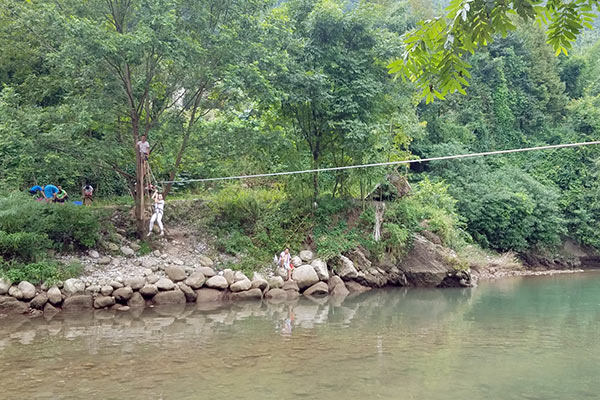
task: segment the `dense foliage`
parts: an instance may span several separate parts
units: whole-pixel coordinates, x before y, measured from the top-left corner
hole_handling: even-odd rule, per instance
[[[431,17],[432,2],[312,0],[268,1],[159,0],[145,1],[104,0],[47,2],[0,1],[0,194],[24,190],[36,183],[61,183],[69,192],[79,193],[82,183],[91,182],[99,199],[135,193],[136,163],[135,139],[147,132],[153,149],[149,162],[157,180],[177,180],[330,167],[598,139],[600,127],[600,44],[596,31],[575,32],[581,36],[568,55],[555,56],[556,43],[548,44],[544,31],[515,16],[503,16],[492,30],[472,39],[478,43],[485,39],[487,46],[477,53],[457,55],[471,66],[468,92],[429,104],[420,100],[419,86],[396,80],[386,70],[391,60],[407,48],[401,37],[424,17]],[[241,183],[174,184],[171,194],[201,194],[210,201],[212,211],[202,228],[216,231],[221,251],[244,255],[255,264],[268,261],[281,246],[313,245],[325,258],[359,245],[377,254],[401,254],[410,244],[411,234],[424,228],[437,234],[445,244],[456,247],[470,240],[491,249],[523,251],[553,248],[567,235],[582,244],[600,248],[600,185],[598,175],[600,149],[590,147],[414,165],[412,169],[397,169],[413,183],[413,195],[386,205],[381,242],[370,242],[375,210],[362,200],[395,168],[383,167],[256,179]],[[39,204],[11,197],[0,205],[0,247],[3,259],[34,263],[40,253],[52,247],[90,247],[96,241],[94,216],[80,208]],[[468,39],[472,10],[456,24],[463,40],[437,50],[443,53]],[[480,11],[481,1],[467,2]],[[452,15],[462,12],[454,1]],[[568,3],[548,2],[561,9]],[[587,12],[579,1],[578,12]]]

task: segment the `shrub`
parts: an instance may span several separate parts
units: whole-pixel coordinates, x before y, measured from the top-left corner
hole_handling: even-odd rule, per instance
[[[27,232],[7,233],[0,230],[0,257],[6,260],[16,260],[26,262],[31,262],[45,257],[48,249],[51,248],[51,242],[45,234]]]
[[[0,275],[6,278],[13,282],[19,282],[25,280],[34,284],[40,284],[45,282],[50,285],[59,281],[63,281],[70,278],[78,276],[81,274],[83,267],[80,263],[72,263],[67,265],[54,261],[42,261],[28,264],[24,264],[13,262],[0,262]]]

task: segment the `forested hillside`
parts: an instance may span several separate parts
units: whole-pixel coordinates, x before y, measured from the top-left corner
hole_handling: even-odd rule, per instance
[[[389,75],[387,65],[403,52],[402,34],[442,5],[430,1],[246,0],[59,1],[55,2],[0,0],[0,196],[23,192],[35,184],[61,184],[69,192],[79,194],[84,183],[92,183],[98,199],[132,198],[136,180],[136,143],[140,135],[147,133],[152,150],[149,162],[156,179],[166,181],[331,167],[554,144],[598,140],[600,129],[600,43],[596,31],[585,32],[568,56],[556,57],[540,28],[514,18],[517,28],[466,59],[472,66],[466,96],[456,93],[426,105],[417,86]],[[413,196],[389,206],[382,234],[387,243],[379,251],[396,251],[389,243],[406,243],[410,232],[426,227],[438,233],[448,246],[474,242],[490,250],[550,251],[566,237],[600,250],[600,184],[598,179],[600,146],[586,147],[420,164],[396,169],[413,184]],[[367,196],[394,168],[373,168],[213,183],[181,183],[161,185],[170,197],[193,195],[215,199],[216,209],[233,224],[216,217],[213,225],[229,237],[226,249],[233,253],[255,247],[254,257],[265,257],[284,244],[302,242],[307,231],[323,252],[335,252],[362,242],[349,236],[349,226],[327,219]],[[366,202],[361,221],[372,230],[373,208]],[[300,215],[314,213],[314,202],[318,210],[306,227]]]

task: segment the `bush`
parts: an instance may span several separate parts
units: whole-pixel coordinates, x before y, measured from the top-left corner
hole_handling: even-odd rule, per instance
[[[48,249],[51,248],[51,242],[45,234],[27,232],[7,233],[0,230],[0,257],[6,260],[18,260],[26,262],[36,261],[45,257]]]
[[[73,263],[65,265],[55,261],[42,261],[28,264],[24,264],[13,262],[0,262],[0,275],[8,279],[13,282],[27,281],[33,284],[40,284],[45,282],[50,285],[55,284],[56,282],[79,276],[82,272],[83,266],[78,263]]]
[[[99,238],[100,226],[99,222],[100,216],[98,211],[87,207],[76,206],[71,204],[49,204],[36,202],[22,194],[18,193],[5,198],[0,199],[0,230],[9,234],[25,233],[38,234],[40,238],[44,236],[51,241],[53,247],[58,250],[77,248],[81,249],[93,247]]]

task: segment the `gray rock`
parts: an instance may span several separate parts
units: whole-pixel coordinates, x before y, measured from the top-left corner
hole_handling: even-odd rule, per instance
[[[130,244],[130,248],[135,252],[139,251],[141,248],[142,247],[138,244],[134,242]]]
[[[129,286],[130,287],[134,290],[138,290],[142,288],[146,283],[146,279],[142,277],[135,277],[131,278],[127,278],[125,281],[125,286]]]
[[[129,300],[128,299],[127,306],[128,306],[132,308],[140,308],[145,307],[146,302],[142,296],[139,292],[135,292]]]
[[[285,290],[277,288],[272,288],[265,294],[265,298],[267,299],[280,300],[286,300],[287,298],[287,293]]]
[[[93,300],[91,295],[75,295],[70,297],[65,300],[62,307],[63,311],[77,311],[89,309],[93,308]]]
[[[318,276],[321,281],[328,281],[329,279],[329,275],[327,263],[319,259],[315,259],[311,264]]]
[[[354,266],[353,262],[348,258],[342,255],[340,255],[338,263],[338,275],[344,280],[350,280],[358,277],[358,272]]]
[[[172,281],[177,282],[185,280],[187,276],[184,269],[179,266],[170,266],[165,268],[165,272],[166,274]]]
[[[196,303],[201,303],[220,302],[223,297],[223,292],[219,290],[210,288],[203,288],[196,291],[197,298],[196,299]]]
[[[110,282],[109,285],[113,287],[113,289],[118,289],[124,287],[123,283],[116,280],[114,280]]]
[[[256,272],[253,273],[252,284],[252,288],[257,288],[264,292],[265,291],[269,289],[269,285],[266,279],[260,274]]]
[[[328,295],[329,291],[327,283],[323,282],[318,282],[307,289],[302,293],[306,296],[308,296],[319,297]]]
[[[95,294],[100,292],[101,291],[101,287],[97,285],[92,285],[87,287],[86,287],[85,291],[86,293]],[[112,291],[112,288],[111,289]]]
[[[198,257],[198,261],[202,267],[212,267],[214,264],[213,260],[207,256],[201,255]],[[204,275],[208,277],[206,274]]]
[[[114,290],[112,286],[108,285],[101,286],[100,293],[105,296],[110,296],[113,292]]]
[[[293,290],[286,290],[287,298],[287,300],[293,300],[297,299],[300,295],[301,294],[297,291]]]
[[[336,286],[341,284],[342,286],[344,283],[344,282],[340,277],[336,275],[332,275],[329,280],[328,283],[329,291],[332,291]]]
[[[288,275],[286,270],[283,268],[276,268],[275,275],[276,273],[276,276],[283,278],[281,279],[286,279]]]
[[[115,252],[119,251],[119,246],[116,244],[111,242],[107,244],[109,251]]]
[[[158,305],[179,304],[186,304],[186,299],[185,295],[182,291],[178,290],[169,291],[161,292],[155,295],[153,299],[154,304]]]
[[[201,272],[206,278],[210,278],[216,275],[216,273],[213,268],[202,266],[197,269],[197,271]]]
[[[237,282],[242,280],[249,279],[242,271],[235,271],[234,276],[234,282]]]
[[[20,301],[12,297],[8,296],[0,296],[0,315],[12,315],[25,314],[29,312],[29,308],[26,303]]]
[[[229,285],[230,285],[235,282],[234,276],[234,272],[230,269],[226,269],[224,270],[223,271],[223,275],[222,275],[226,280]]]
[[[273,277],[268,279],[268,282],[269,286],[271,289],[280,288],[283,286],[284,282],[283,278],[279,276],[275,276]]]
[[[345,284],[343,282],[338,284],[331,290],[331,295],[333,296],[340,297],[344,297],[348,295],[350,293]]]
[[[237,292],[244,291],[248,290],[252,288],[252,283],[247,277],[246,279],[235,282],[230,286],[230,290],[233,292]]]
[[[62,295],[60,290],[55,286],[52,286],[48,291],[47,296],[48,294],[48,299],[51,304],[55,306],[61,304],[62,302]]]
[[[262,299],[262,292],[260,289],[254,288],[256,289],[252,289],[245,291],[233,293],[231,294],[230,298],[232,301],[236,301],[253,300],[258,299],[256,300]]]
[[[8,294],[18,300],[22,300],[23,298],[23,294],[21,290],[16,286],[11,286],[9,289]]]
[[[85,290],[85,285],[81,280],[73,278],[69,279],[68,279],[64,282],[63,291],[68,295],[73,295],[79,293],[83,293]]]
[[[13,283],[8,280],[6,280],[2,278],[0,278],[0,295],[6,295],[8,292],[12,284]]]
[[[130,257],[134,255],[135,254],[134,250],[129,247],[125,246],[122,246],[120,249],[121,253],[127,257]]]
[[[184,264],[184,262],[182,260],[178,259],[174,259],[173,261],[172,259],[172,264],[174,264],[178,266],[183,266]]]
[[[114,297],[110,296],[105,296],[101,295],[96,297],[93,304],[94,308],[99,309],[112,306],[115,305],[115,301]]]
[[[310,250],[301,250],[299,256],[302,261],[307,263],[312,261],[314,257],[313,252]]]
[[[179,282],[178,285],[179,289],[184,293],[187,302],[193,302],[196,300],[197,296],[194,290],[189,286],[182,282]]]
[[[353,281],[347,281],[349,282],[345,282],[345,285],[347,289],[348,289],[350,293],[362,293],[368,291],[372,289],[371,287],[367,287],[362,285],[357,282]]]
[[[98,252],[99,251],[93,250],[89,250],[88,253],[89,256],[94,259],[98,259],[100,256]]]
[[[213,288],[222,290],[226,289],[229,285],[225,277],[217,275],[215,275],[207,280],[204,285],[209,288]]]
[[[172,290],[176,286],[175,285],[171,279],[167,278],[160,278],[156,283],[156,287],[160,290]]]
[[[412,248],[398,266],[404,273],[408,282],[411,286],[424,287],[435,287],[440,285],[449,272],[453,271],[454,267],[448,260],[454,258],[452,253],[447,249],[433,243],[419,235],[415,235]]]
[[[18,285],[18,289],[21,291],[23,300],[28,301],[32,299],[36,296],[36,289],[34,285],[26,281],[21,281]]]
[[[111,263],[112,260],[109,256],[105,256],[101,258],[97,261],[98,264],[103,265],[107,265]]]
[[[146,277],[146,281],[150,284],[155,284],[159,281],[160,277],[158,275],[154,274],[151,274]]]
[[[316,272],[312,266],[308,265],[302,265],[293,269],[292,274],[292,278],[297,284],[300,290],[307,288],[320,281]]]
[[[372,265],[371,261],[367,259],[367,258],[363,251],[359,248],[353,250],[346,253],[347,256],[353,263],[354,268],[358,271],[366,271],[370,269]]]
[[[143,268],[151,269],[152,267],[156,266],[158,262],[156,259],[152,258],[147,258],[143,260],[141,265],[142,265]]]
[[[186,279],[185,284],[189,286],[194,290],[199,289],[203,286],[206,280],[206,278],[202,272],[198,270],[193,273]]]
[[[48,297],[46,293],[42,292],[41,293],[34,297],[32,301],[30,303],[30,307],[34,308],[35,309],[42,310],[48,301]]]
[[[140,293],[145,297],[150,298],[157,294],[159,291],[156,285],[152,284],[147,284],[139,290],[139,294]]]
[[[155,257],[160,257],[161,255],[160,249],[159,251],[158,249],[154,251],[153,250],[152,255]]]
[[[44,315],[48,316],[52,316],[58,313],[59,311],[58,309],[53,306],[49,301],[44,307],[43,311]]]
[[[116,289],[113,293],[113,295],[116,301],[120,303],[125,303],[132,297],[133,293],[133,291],[131,287],[124,287],[122,288]]]
[[[282,287],[283,290],[289,291],[291,291],[289,290],[298,292],[300,290],[298,285],[295,281],[291,280],[287,280],[289,281],[285,281]]]
[[[299,256],[294,256],[291,261],[294,266],[297,267],[298,267],[304,264]]]

